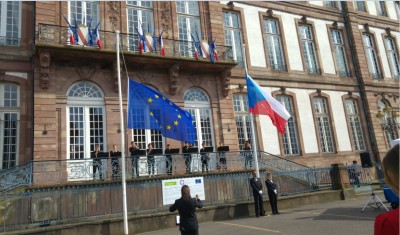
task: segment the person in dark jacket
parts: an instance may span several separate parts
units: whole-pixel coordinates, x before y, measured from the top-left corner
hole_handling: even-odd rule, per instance
[[[271,207],[272,212],[274,215],[279,214],[277,206],[277,185],[273,182],[271,173],[267,173],[267,179],[265,182],[265,183],[267,187],[268,195]]]
[[[176,200],[175,202],[169,209],[170,212],[175,212],[173,211],[178,210],[180,217],[180,221],[179,228],[182,235],[199,235],[199,229],[197,217],[195,213],[197,207],[202,209],[203,205],[197,194],[195,198],[191,198],[190,189],[187,185],[183,185],[181,189],[181,198]]]
[[[255,211],[256,217],[263,216],[265,215],[265,211],[263,207],[263,201],[262,188],[262,184],[261,180],[257,175],[256,171],[255,170],[252,172],[253,176],[250,180],[250,185],[253,191],[253,194],[255,206]]]

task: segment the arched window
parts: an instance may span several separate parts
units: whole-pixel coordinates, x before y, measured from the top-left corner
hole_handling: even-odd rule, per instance
[[[91,151],[94,151],[95,145],[99,143],[100,151],[106,151],[105,111],[104,104],[104,94],[98,86],[89,82],[79,82],[71,86],[67,93],[67,146],[68,144],[67,153],[70,159],[81,159],[90,158]]]
[[[284,154],[287,155],[299,155],[300,153],[298,131],[296,120],[296,115],[294,111],[293,102],[293,100],[291,96],[284,95],[280,95],[276,97],[279,102],[284,106],[289,113],[291,117],[288,121],[286,126],[285,127],[285,132],[282,136],[283,143],[284,147]]]
[[[19,125],[20,103],[20,95],[19,86],[15,84],[11,83],[0,83],[0,150],[0,169],[7,169],[16,166],[18,163],[19,135]]]
[[[355,147],[355,150],[360,151],[366,150],[363,134],[361,126],[362,126],[361,123],[358,106],[356,100],[354,99],[346,99],[345,102],[346,111],[347,115],[348,122],[350,126],[351,130],[351,134],[353,139],[353,143]]]
[[[196,129],[196,132],[198,137],[195,146],[199,146],[199,142],[200,143],[204,142],[207,146],[214,146],[212,116],[211,108],[210,104],[209,99],[205,92],[198,88],[191,88],[186,91],[184,95],[184,103],[185,109],[192,115],[193,119],[193,123]]]
[[[154,149],[164,149],[164,145],[165,139],[162,135],[161,131],[159,130],[141,129],[132,129],[132,139],[137,145],[139,149],[147,149],[148,143],[152,143]],[[154,119],[150,119],[149,112],[149,110],[145,108],[139,110],[135,109],[135,121],[138,122],[153,122],[156,120]],[[156,88],[149,85],[146,86],[148,86],[155,90],[157,90]],[[156,123],[152,123],[148,126],[151,126]],[[158,110],[158,112],[162,112],[162,110]]]
[[[234,94],[233,100],[234,104],[235,118],[237,127],[239,144],[239,148],[242,150],[246,141],[249,141],[249,143],[252,143],[253,135],[251,127],[251,122],[249,112],[248,98],[247,94]]]

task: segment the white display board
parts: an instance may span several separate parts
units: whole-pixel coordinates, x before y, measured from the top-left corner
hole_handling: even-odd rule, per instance
[[[200,200],[205,200],[204,181],[203,177],[195,177],[191,178],[182,178],[166,180],[162,180],[163,205],[167,205],[174,204],[175,200],[181,198],[181,189],[183,185],[188,185],[190,189],[191,195],[191,197],[195,197],[196,194],[199,195]]]

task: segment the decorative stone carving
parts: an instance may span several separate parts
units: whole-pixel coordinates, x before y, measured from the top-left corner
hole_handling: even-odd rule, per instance
[[[171,3],[168,1],[163,1],[162,0],[160,9],[161,15],[161,22],[162,30],[164,30],[164,34],[168,39],[170,29],[171,27],[172,16],[171,15]]]
[[[302,16],[301,21],[303,24],[307,24],[307,17],[306,16]]]
[[[200,84],[200,79],[199,75],[195,74],[192,74],[189,78],[189,79],[194,86],[199,86]]]
[[[76,65],[75,69],[81,79],[87,80],[91,78],[92,76],[96,71],[96,69],[94,65],[86,64],[82,64],[80,65]]]
[[[369,24],[367,23],[365,24],[364,25],[364,30],[367,32],[371,31],[369,29]]]
[[[286,88],[284,87],[280,87],[280,92],[281,90],[282,94],[285,94],[286,92]]]
[[[389,36],[390,38],[391,34],[391,29],[389,27],[385,29],[387,36]]]
[[[228,69],[223,70],[220,74],[222,85],[223,93],[224,97],[227,97],[229,93],[230,82],[231,78],[231,69],[229,68],[230,69],[226,68]]]
[[[338,29],[338,25],[337,21],[335,21],[332,23],[332,27],[335,29]]]
[[[232,9],[233,11],[234,5],[233,1],[229,1],[227,4],[227,5],[231,11]]]
[[[118,25],[118,18],[120,15],[120,2],[118,1],[109,1],[107,2],[108,6],[108,9],[109,21],[111,24],[112,31],[114,31],[119,28]]]
[[[174,63],[169,69],[169,92],[171,95],[175,95],[177,87],[177,81],[179,74],[179,65],[178,63]]]
[[[321,89],[318,89],[316,90],[319,96],[321,95]]]
[[[49,67],[51,59],[50,53],[46,50],[42,50],[40,51],[39,52],[40,71],[40,85],[42,89],[48,89],[49,81]]]
[[[268,9],[266,12],[268,17],[272,17],[273,15],[273,10],[272,9]]]

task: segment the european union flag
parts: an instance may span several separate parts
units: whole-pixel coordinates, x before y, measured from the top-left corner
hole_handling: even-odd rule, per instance
[[[128,78],[128,108],[127,127],[130,129],[148,129],[161,131],[162,135],[165,137],[186,142],[190,144],[194,144],[196,137],[196,132],[193,124],[192,117],[190,113],[182,109],[160,93],[153,89],[132,80]]]

